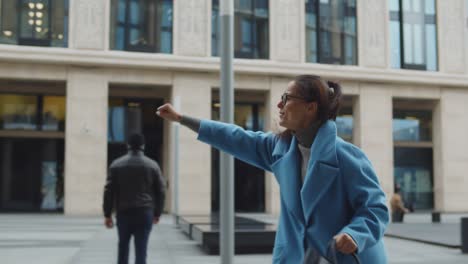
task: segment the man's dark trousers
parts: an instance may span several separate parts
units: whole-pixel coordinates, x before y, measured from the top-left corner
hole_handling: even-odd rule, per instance
[[[117,225],[119,240],[118,264],[128,264],[129,252],[129,242],[132,234],[134,238],[135,250],[135,258],[136,256],[135,264],[145,264],[146,262],[147,248],[149,236],[151,232],[153,219],[153,208],[140,207],[142,208],[134,208],[123,211],[117,212]]]

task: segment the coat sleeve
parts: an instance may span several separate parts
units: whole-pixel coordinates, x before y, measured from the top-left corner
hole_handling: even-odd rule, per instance
[[[111,217],[113,207],[114,203],[114,197],[115,189],[114,191],[115,181],[114,176],[112,172],[112,167],[108,169],[108,173],[104,189],[103,202],[103,212],[105,217]]]
[[[346,233],[350,235],[358,245],[358,253],[373,246],[383,238],[384,233],[389,221],[389,212],[387,207],[385,194],[381,188],[378,179],[370,162],[361,150],[354,146],[346,146],[340,156],[339,161],[342,167],[346,193],[347,198],[351,205],[354,214],[349,224],[344,227],[339,233]]]
[[[232,155],[239,159],[262,169],[269,171],[271,171],[271,165],[273,161],[272,155],[274,147],[278,139],[274,134],[270,133],[248,131],[238,126],[210,120],[202,120],[199,131],[198,139],[216,148]]]
[[[153,178],[154,176],[153,185],[153,190],[155,199],[154,204],[154,217],[159,217],[162,213],[164,205],[165,197],[165,189],[166,187],[164,179],[160,169],[158,165],[155,165],[153,172]]]

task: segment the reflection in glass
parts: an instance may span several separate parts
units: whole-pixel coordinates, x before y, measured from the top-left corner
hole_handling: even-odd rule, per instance
[[[58,205],[56,198],[57,194],[56,195],[57,183],[57,161],[43,161],[42,164],[42,180],[41,191],[42,195],[41,210],[56,210]]]
[[[234,170],[235,178],[235,208],[236,212],[264,212],[265,208],[265,194],[264,171],[256,167],[239,160],[235,158],[235,166]],[[259,131],[263,130],[265,108],[263,104],[253,103],[235,103],[234,116],[235,124],[247,130],[255,131]],[[212,148],[212,202],[211,206],[213,212],[218,212],[219,208],[219,179],[220,175],[219,168],[219,151]],[[212,110],[212,120],[219,120],[220,114],[219,103],[213,103]]]
[[[403,198],[406,203],[406,207],[412,206],[416,209],[432,209],[433,205],[433,182],[432,169],[433,165],[432,160],[432,148],[412,148],[396,147],[394,151],[394,156],[395,164],[394,171],[395,183],[400,185]]]
[[[306,54],[308,62],[314,62],[332,64],[342,64],[353,65],[357,64],[357,39],[356,0],[331,0],[327,1],[307,0],[305,8],[306,12]]]
[[[53,131],[64,131],[65,123],[65,96],[43,96],[42,119],[42,130]]]
[[[391,53],[392,67],[398,68],[437,71],[437,40],[435,4],[435,0],[428,0],[424,1],[416,0],[390,0],[390,19]]]
[[[353,142],[353,120],[352,109],[351,107],[347,107],[341,109],[339,114],[336,119],[337,132],[338,136],[349,142]]]
[[[407,110],[409,111],[401,110],[394,110],[393,125],[393,137],[394,141],[401,141],[422,142],[432,141],[432,111],[425,111]]]
[[[0,43],[5,44],[13,44],[37,46],[47,46],[66,47],[68,38],[68,6],[69,0],[37,0],[33,1],[29,0],[4,0],[0,2]]]
[[[112,0],[111,11],[111,49],[133,51],[147,52],[172,53],[172,35],[173,13],[173,0]]]
[[[269,55],[269,17],[268,0],[243,0],[241,1],[235,1],[234,36],[234,41],[235,57],[239,58],[264,59],[268,59]],[[219,0],[212,0],[212,56],[219,56],[220,33],[219,30]]]
[[[64,139],[15,138],[0,137],[0,211],[20,211],[63,210],[64,192],[64,177],[63,173],[64,151]]]
[[[1,129],[14,130],[37,130],[37,100],[36,96],[10,95],[12,94],[2,94],[0,97],[0,119]]]

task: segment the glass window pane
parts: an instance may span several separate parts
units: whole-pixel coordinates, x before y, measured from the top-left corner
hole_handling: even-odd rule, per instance
[[[31,39],[48,39],[49,29],[49,8],[50,2],[47,0],[39,0],[35,2],[25,1],[23,0],[21,4],[21,14],[20,27],[21,29],[20,34],[20,38]]]
[[[141,1],[135,0],[131,0],[130,5],[130,10],[129,14],[130,16],[129,20],[130,24],[137,26],[141,24],[140,20],[141,15],[140,13],[140,5],[142,5],[144,4],[139,2]],[[142,7],[141,7],[142,10],[144,8]]]
[[[61,0],[59,1],[53,1],[51,21],[51,46],[60,47],[68,47],[68,8],[69,0]]]
[[[126,121],[126,114],[124,102],[122,99],[109,99],[108,120],[108,142],[125,142],[126,138],[125,139]]]
[[[163,53],[171,53],[172,43],[172,33],[170,32],[162,32],[161,37],[161,48],[160,52]]]
[[[123,23],[125,22],[125,18],[126,8],[125,9],[126,4],[126,0],[119,0],[118,4],[117,13],[118,13],[117,18],[116,18],[118,22],[122,22]]]
[[[306,48],[307,58],[308,62],[315,62],[333,64],[357,64],[357,38],[356,31],[357,27],[356,18],[356,1],[352,0],[329,0],[325,1],[306,1],[306,40],[311,41],[313,37],[309,34],[314,34],[311,28],[318,28],[318,41],[319,45],[317,51],[318,55],[318,59],[314,61],[314,57],[311,53],[311,46],[313,43],[308,43]],[[318,14],[318,19],[315,18]]]
[[[414,39],[414,44],[413,42],[414,48],[413,52],[414,54],[414,61],[412,61],[416,64],[424,64],[423,53],[424,51],[423,46],[424,48],[423,41],[423,37],[422,26],[418,24],[417,24],[413,26],[413,30],[414,30],[412,35]]]
[[[401,52],[400,41],[400,22],[398,21],[391,21],[390,24],[390,38],[391,56],[391,60],[392,68],[401,68],[401,55],[400,50]]]
[[[399,5],[399,0],[390,0],[389,3],[389,10],[392,11],[396,11],[398,12],[400,10]]]
[[[172,36],[173,14],[173,4],[172,0],[158,0],[161,2],[159,3],[160,7],[158,8],[161,12],[159,14],[159,21],[160,25],[159,32],[159,36],[156,36],[157,39],[161,39],[159,44],[160,50],[157,52],[166,53],[172,53]]]
[[[413,58],[413,44],[412,37],[413,33],[412,32],[412,28],[410,24],[404,24],[403,28],[404,34],[404,60],[406,64],[413,63],[414,63]]]
[[[235,58],[254,58],[267,59],[269,56],[269,33],[268,10],[268,0],[250,0],[246,1],[237,1],[235,7],[234,32],[234,38]]]
[[[411,11],[412,9],[412,0],[404,0],[406,1],[402,1],[403,7],[403,11]]]
[[[340,112],[336,119],[337,132],[338,136],[349,142],[353,142],[353,117],[352,108],[350,107],[343,107],[340,111]]]
[[[422,11],[422,7],[421,0],[412,0],[413,2],[413,6],[412,11],[419,13],[422,13],[423,9]]]
[[[42,122],[42,130],[53,131],[64,131],[65,123],[65,109],[66,111],[65,102],[65,96],[44,96],[43,99]]]
[[[432,141],[432,111],[398,110],[394,110],[393,125],[393,137],[394,141],[410,141],[415,142],[428,141]]]
[[[433,159],[432,148],[420,148],[394,147],[394,170],[395,184],[398,184],[401,188],[401,193],[405,202],[406,207],[410,207],[412,205],[414,209],[433,209]]]
[[[267,18],[268,16],[268,1],[266,0],[255,0],[255,15],[258,17],[262,17]]]
[[[244,52],[249,52],[251,51],[252,41],[252,22],[245,18],[241,20],[241,29],[242,35],[241,33],[242,41],[242,45],[241,50]]]
[[[113,0],[113,5],[118,7],[111,13],[113,14],[110,33],[114,36],[110,38],[114,42],[110,47],[114,49],[144,52],[151,52],[172,53],[172,48],[173,0]]]
[[[17,26],[18,14],[16,6],[16,1],[0,1],[0,43],[5,44],[17,44],[17,39],[18,35]]]
[[[434,15],[435,15],[436,11],[435,10],[435,1],[433,0],[425,0],[424,2],[425,10],[425,14]]]
[[[13,130],[37,130],[37,96],[30,96],[7,94],[0,94],[0,129]]]
[[[212,7],[212,17],[211,15],[212,21],[212,41],[211,46],[212,52],[212,56],[219,56],[218,50],[219,48],[218,40],[220,36],[219,29],[219,1],[217,0],[213,0]]]
[[[400,48],[400,54],[403,53],[403,62],[400,63],[403,68],[421,70],[437,70],[437,38],[435,12],[435,0],[412,0],[410,1],[402,1],[404,11],[401,23],[403,23],[403,32],[399,34],[403,39],[404,46]],[[391,43],[392,49],[392,67],[397,67],[396,56],[397,36],[397,25],[390,23],[390,30],[392,37]],[[391,21],[396,21],[399,17],[396,12],[390,13]],[[396,5],[394,2],[390,4]]]
[[[437,71],[437,41],[436,30],[436,26],[432,24],[433,25],[426,25],[426,56],[427,70],[432,71]]]

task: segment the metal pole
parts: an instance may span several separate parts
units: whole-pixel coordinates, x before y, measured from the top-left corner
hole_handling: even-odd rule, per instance
[[[179,216],[180,218],[179,211],[179,130],[180,126],[178,122],[172,122],[174,131],[173,140],[174,151],[173,162],[173,182],[172,186],[173,190],[173,213],[177,227],[179,223]],[[176,111],[180,112],[180,96],[175,96],[173,104]]]
[[[233,69],[233,13],[234,7],[233,0],[222,0],[220,3],[220,9],[221,57],[221,82],[220,97],[221,105],[220,114],[222,122],[233,123],[234,118],[233,89],[234,78]],[[220,152],[220,255],[222,264],[232,264],[234,255],[234,165],[234,161],[233,157],[223,152]]]

